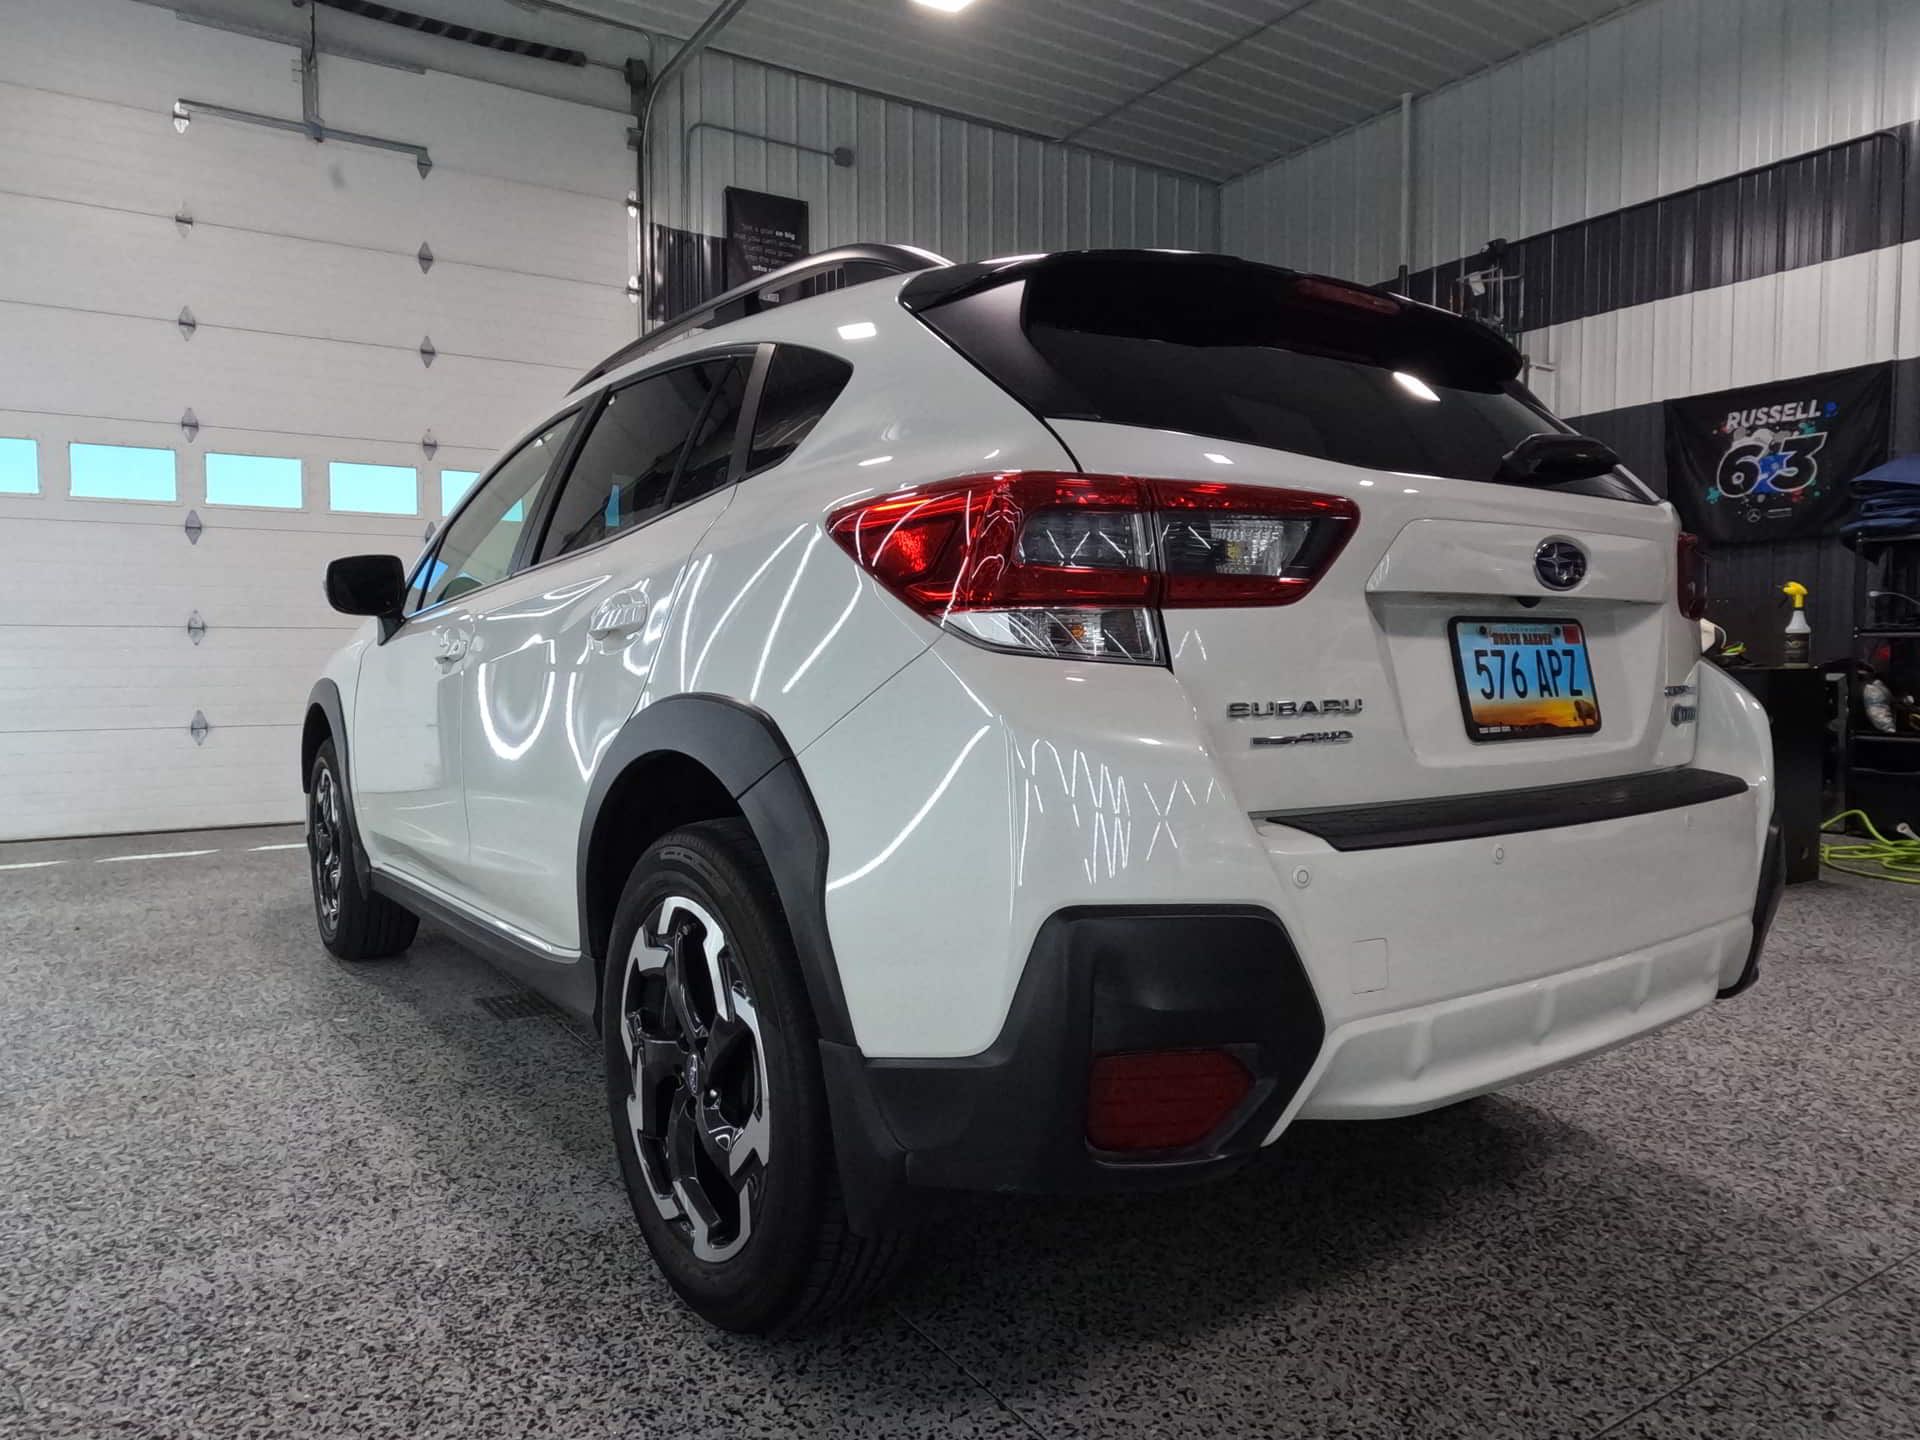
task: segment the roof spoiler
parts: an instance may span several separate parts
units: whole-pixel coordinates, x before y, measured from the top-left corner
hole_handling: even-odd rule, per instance
[[[888,276],[946,267],[953,263],[930,251],[913,246],[886,244],[856,244],[822,252],[759,276],[674,317],[662,327],[627,344],[585,373],[570,390],[575,391],[664,345],[692,332],[746,317],[781,303],[781,292],[812,280],[833,279],[826,288],[836,289]]]

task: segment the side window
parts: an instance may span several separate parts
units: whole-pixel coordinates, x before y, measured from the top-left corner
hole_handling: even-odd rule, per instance
[[[580,550],[650,520],[668,508],[674,477],[712,392],[735,368],[731,360],[684,366],[635,381],[608,395],[560,494],[539,553],[541,561]]]
[[[579,411],[561,418],[499,465],[446,529],[440,543],[416,579],[417,592],[409,597],[409,611],[440,604],[504,578],[510,573],[527,516],[536,510],[540,493],[577,420]]]
[[[730,362],[719,378],[713,399],[687,452],[679,479],[671,491],[670,504],[677,506],[699,498],[727,485],[747,380],[751,367],[751,357],[741,357]]]
[[[841,359],[811,349],[780,345],[771,363],[757,414],[747,473],[752,475],[782,462],[806,437],[838,397],[852,376],[852,367]]]

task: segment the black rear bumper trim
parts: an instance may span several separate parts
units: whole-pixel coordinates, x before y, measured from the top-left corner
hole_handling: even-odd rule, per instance
[[[1751,787],[1739,777],[1691,767],[1678,767],[1601,780],[1404,802],[1255,813],[1251,818],[1305,831],[1343,852],[1444,842],[1564,827],[1657,812],[1720,800],[1745,793]]]

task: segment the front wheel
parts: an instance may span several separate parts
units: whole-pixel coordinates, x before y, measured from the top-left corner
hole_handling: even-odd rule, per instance
[[[722,820],[687,826],[658,840],[638,861],[615,913],[602,996],[602,1025],[610,1115],[623,1176],[644,1238],[664,1277],[695,1312],[722,1328],[756,1334],[793,1329],[868,1298],[896,1269],[905,1249],[901,1234],[860,1237],[850,1231],[841,1201],[812,1011],[766,862],[743,820]]]
[[[344,780],[332,739],[320,744],[309,776],[307,842],[317,924],[323,944],[335,956],[352,961],[381,958],[402,952],[414,941],[419,919],[397,903],[364,887],[355,866],[353,829],[347,824]]]

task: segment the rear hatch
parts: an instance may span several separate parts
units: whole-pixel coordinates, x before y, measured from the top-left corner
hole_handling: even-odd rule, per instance
[[[1294,603],[1164,610],[1167,656],[1245,809],[1263,811],[1422,798],[1597,779],[1686,763],[1693,749],[1684,696],[1698,644],[1676,601],[1676,522],[1671,509],[1553,418],[1515,380],[1520,358],[1498,334],[1459,317],[1342,283],[1214,256],[1092,252],[929,273],[906,286],[903,303],[1052,426],[1082,472],[1287,489],[1351,500],[1359,516],[1306,593]]]

